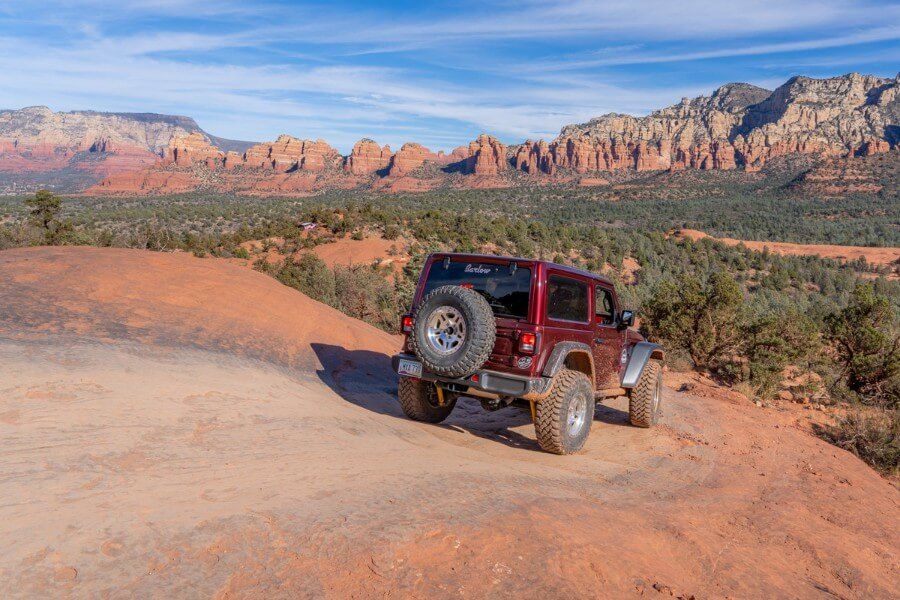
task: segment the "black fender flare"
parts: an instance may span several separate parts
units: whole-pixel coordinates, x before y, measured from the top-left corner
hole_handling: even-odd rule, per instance
[[[546,362],[542,371],[543,376],[552,378],[562,369],[568,356],[573,353],[584,354],[589,362],[590,368],[588,376],[593,383],[595,371],[593,353],[589,345],[581,342],[574,342],[570,341],[557,343]]]
[[[649,360],[654,359],[664,360],[665,356],[665,351],[659,344],[643,341],[634,345],[630,351],[628,361],[621,380],[621,387],[628,389],[636,386],[643,370]]]

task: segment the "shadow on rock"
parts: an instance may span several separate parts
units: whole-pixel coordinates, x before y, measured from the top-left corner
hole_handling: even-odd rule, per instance
[[[392,370],[390,357],[386,354],[367,350],[350,350],[340,346],[313,342],[312,348],[323,368],[315,371],[319,378],[344,400],[360,407],[377,413],[405,419],[397,399],[397,389],[398,375]],[[537,441],[512,429],[532,424],[528,404],[522,401],[493,412],[484,411],[478,399],[464,397],[459,399],[451,416],[443,423],[437,426],[446,430],[469,434],[519,449],[540,450]],[[627,412],[598,403],[594,420],[609,424],[628,426]]]

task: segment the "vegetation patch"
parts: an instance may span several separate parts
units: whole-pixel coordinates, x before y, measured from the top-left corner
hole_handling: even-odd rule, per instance
[[[637,309],[644,334],[668,346],[671,364],[698,369],[763,401],[778,398],[830,400],[847,406],[846,418],[819,433],[888,474],[897,473],[897,414],[900,391],[899,282],[886,278],[884,268],[855,261],[848,263],[811,256],[781,255],[728,245],[711,238],[681,239],[665,234],[671,227],[698,227],[722,235],[751,238],[764,235],[788,241],[858,244],[877,238],[883,243],[897,243],[898,203],[870,203],[865,212],[853,197],[827,204],[810,201],[787,205],[738,197],[673,200],[600,201],[590,195],[563,196],[560,190],[540,189],[531,196],[520,190],[436,192],[407,197],[341,194],[313,199],[262,199],[191,195],[164,199],[105,200],[85,198],[63,201],[47,193],[30,199],[4,200],[8,212],[0,223],[0,247],[45,244],[80,244],[188,251],[199,255],[252,260],[255,268],[325,304],[388,331],[397,331],[397,315],[408,307],[424,257],[435,251],[482,252],[547,259],[607,274],[616,280],[626,306]],[[373,264],[329,267],[309,250],[342,237],[357,240],[374,235],[398,242],[396,252],[404,257],[403,269],[385,269]],[[849,222],[827,218],[836,211],[849,216]]]

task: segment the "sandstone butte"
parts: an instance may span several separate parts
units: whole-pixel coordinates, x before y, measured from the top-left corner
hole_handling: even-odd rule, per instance
[[[891,152],[900,142],[900,75],[894,79],[852,74],[826,79],[795,77],[773,91],[742,83],[725,84],[708,96],[687,99],[643,117],[610,113],[584,123],[565,126],[554,141],[531,140],[509,147],[486,133],[446,155],[409,141],[396,152],[368,138],[358,141],[346,157],[323,140],[304,140],[282,134],[276,141],[232,147],[202,131],[190,118],[159,115],[96,113],[55,113],[41,106],[0,113],[0,172],[44,172],[72,167],[89,170],[106,179],[88,189],[87,193],[126,194],[151,190],[167,193],[166,180],[177,184],[179,190],[192,183],[226,191],[311,193],[321,189],[365,186],[390,191],[417,191],[447,184],[462,187],[493,187],[524,182],[574,182],[583,185],[602,185],[609,179],[603,174],[620,170],[649,171],[761,169],[773,158],[794,154],[812,154],[829,160]],[[181,172],[177,178],[159,174]]]
[[[351,153],[347,158],[345,164],[345,170],[354,175],[366,175],[378,172],[386,168],[390,162],[391,158],[391,151],[389,146],[380,147],[374,140],[364,138],[356,143],[353,147]]]

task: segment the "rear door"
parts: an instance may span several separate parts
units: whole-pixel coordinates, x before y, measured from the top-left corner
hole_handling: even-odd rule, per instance
[[[617,327],[618,308],[616,304],[616,296],[611,286],[599,283],[593,285],[593,313],[593,350],[596,372],[597,389],[619,387],[622,354],[625,330]]]
[[[471,289],[482,295],[488,302],[495,316],[496,328],[496,342],[491,354],[484,366],[489,369],[517,370],[527,374],[528,368],[520,369],[516,362],[516,341],[521,322],[529,317],[533,267],[530,262],[519,262],[490,257],[459,255],[443,257],[439,255],[431,263],[420,297],[443,285],[457,285]]]

